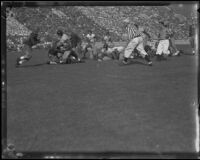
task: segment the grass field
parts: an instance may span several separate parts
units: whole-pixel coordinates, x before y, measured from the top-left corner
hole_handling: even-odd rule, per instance
[[[197,56],[191,56],[189,46],[177,46],[189,54],[178,57],[171,57],[166,61],[158,62],[153,59],[153,66],[151,67],[144,65],[142,60],[127,66],[119,66],[117,61],[110,61],[98,62],[87,59],[86,63],[66,65],[46,65],[47,57],[47,51],[43,50],[37,50],[33,56],[32,60],[20,68],[15,68],[15,62],[16,58],[20,54],[13,52],[7,53],[7,135],[8,141],[14,144],[17,150],[24,151],[120,151],[147,152],[195,152],[195,147],[194,143],[196,134],[195,131],[195,110],[194,103],[197,102]]]

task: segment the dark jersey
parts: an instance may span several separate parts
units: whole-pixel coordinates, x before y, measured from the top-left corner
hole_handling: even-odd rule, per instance
[[[38,38],[38,34],[33,32],[32,32],[29,37],[29,38],[24,41],[24,45],[25,44],[31,47],[41,42],[40,41]]]
[[[194,36],[195,32],[195,28],[194,25],[190,25],[189,28],[189,35],[190,37]]]
[[[104,35],[103,42],[103,48],[105,48],[106,50],[110,47],[113,46],[112,40],[110,36],[106,35],[105,37]]]
[[[72,48],[77,47],[77,44],[81,42],[81,38],[76,34],[73,32],[72,31],[70,38],[71,46]]]
[[[150,34],[146,31],[144,29],[143,33],[149,38],[151,38]]]
[[[103,44],[103,48],[105,48],[107,50],[109,46],[107,45],[109,44],[105,43]]]
[[[171,29],[170,28],[168,33],[170,38],[173,38],[175,36],[175,32]]]
[[[162,41],[163,40],[170,38],[169,29],[165,27],[163,27],[160,31],[159,37]]]
[[[57,46],[58,40],[56,43],[55,41],[50,49],[49,48],[48,54],[55,56],[57,56],[57,55],[60,51],[59,47]]]
[[[57,42],[54,42],[51,48],[49,49],[48,54],[55,56],[59,55],[57,54],[59,53],[63,53],[67,50],[69,50],[65,48],[67,47],[63,44],[59,44],[59,41],[55,41]],[[64,49],[61,49],[62,48]]]

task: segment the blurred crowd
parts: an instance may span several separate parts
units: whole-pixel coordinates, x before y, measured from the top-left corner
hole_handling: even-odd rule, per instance
[[[102,35],[109,31],[111,38],[115,41],[124,41],[123,36],[124,31],[122,25],[122,21],[125,17],[136,18],[140,25],[144,25],[152,37],[157,38],[157,31],[159,27],[158,21],[166,19],[170,21],[172,27],[175,33],[175,39],[188,39],[189,32],[187,19],[184,16],[173,13],[170,9],[165,7],[141,6],[127,7],[123,6],[107,7],[93,7],[71,6],[65,6],[57,7],[47,7],[27,8],[25,7],[13,8],[7,11],[7,48],[10,49],[20,50],[23,41],[34,28],[39,26],[41,30],[41,36],[45,38],[46,43],[44,43],[44,47],[48,46],[52,40],[56,38],[56,31],[59,27],[63,27],[64,31],[71,31],[76,32],[83,40],[85,37],[85,35],[88,30],[93,30],[95,33],[97,41],[101,41]]]

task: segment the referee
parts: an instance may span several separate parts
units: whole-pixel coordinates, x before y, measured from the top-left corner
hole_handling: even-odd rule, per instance
[[[152,61],[150,59],[148,55],[144,49],[143,38],[141,32],[140,33],[139,28],[137,24],[131,24],[129,18],[128,18],[123,21],[125,24],[129,40],[129,42],[126,48],[125,47],[124,56],[123,64],[127,64],[129,63],[128,60],[130,57],[135,48],[139,51],[139,53],[142,57],[143,58],[147,61],[147,64],[151,66],[152,65]]]

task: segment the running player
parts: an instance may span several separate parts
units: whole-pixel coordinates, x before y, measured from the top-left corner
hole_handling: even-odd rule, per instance
[[[29,61],[32,57],[33,52],[33,48],[35,48],[40,45],[41,41],[38,37],[39,30],[38,26],[29,36],[28,39],[26,39],[23,43],[24,45],[23,49],[23,53],[24,55],[20,57],[17,58],[16,67],[20,66],[21,65],[25,62]]]

